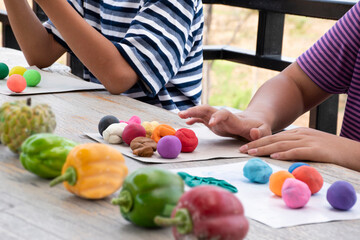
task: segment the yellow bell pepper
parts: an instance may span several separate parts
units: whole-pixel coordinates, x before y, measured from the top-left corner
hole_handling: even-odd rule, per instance
[[[110,195],[119,189],[128,173],[128,169],[123,156],[119,151],[112,147],[101,143],[87,143],[76,146],[70,151],[62,168],[62,175],[50,182],[50,187],[62,182],[63,182],[66,189],[70,192],[80,197],[88,199],[100,199]]]

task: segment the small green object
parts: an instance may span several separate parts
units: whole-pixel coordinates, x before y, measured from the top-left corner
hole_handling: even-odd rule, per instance
[[[0,79],[3,79],[7,77],[9,73],[9,69],[8,66],[4,63],[0,63]]]
[[[38,71],[33,69],[29,69],[28,71],[27,69],[23,75],[23,76],[25,79],[28,87],[34,87],[38,85],[40,83],[41,79],[41,75]]]
[[[170,171],[166,170],[149,167],[141,168],[131,173],[125,180],[123,184],[122,189],[117,198],[112,199],[112,204],[120,206],[120,211],[123,217],[129,221],[139,226],[149,228],[160,227],[154,223],[155,216],[170,217],[172,210],[176,205],[180,197],[184,192],[184,183],[178,175]]]
[[[189,212],[186,208],[178,208],[176,212],[174,217],[172,218],[168,218],[157,216],[156,216],[154,220],[157,225],[162,226],[176,226],[178,233],[182,234],[183,235],[191,233],[193,229],[193,224],[190,213]]]
[[[213,185],[221,187],[233,193],[237,193],[238,192],[237,188],[224,180],[220,180],[215,178],[209,177],[205,177],[193,176],[187,173],[183,172],[178,172],[177,174],[184,180],[185,184],[189,186],[189,187],[193,187],[201,185]]]
[[[78,144],[68,139],[49,133],[40,133],[32,135],[25,140],[22,145],[21,148],[20,160],[25,169],[43,178],[54,178],[61,175],[62,166],[65,162],[68,153]]]

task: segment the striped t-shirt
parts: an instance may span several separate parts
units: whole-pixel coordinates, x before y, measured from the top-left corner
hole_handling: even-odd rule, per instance
[[[360,141],[360,3],[358,3],[350,10],[322,37],[309,49],[297,59],[297,62],[305,73],[322,89],[328,93],[339,94],[344,93],[348,95],[345,110],[340,136],[355,140]]]
[[[69,4],[92,26],[112,42],[138,75],[140,80],[130,89],[122,94],[175,112],[200,104],[203,56],[202,44],[203,18],[202,0],[73,0],[68,0]],[[73,54],[61,36],[50,20],[43,24],[57,41]],[[93,74],[84,68],[84,79],[99,83]]]

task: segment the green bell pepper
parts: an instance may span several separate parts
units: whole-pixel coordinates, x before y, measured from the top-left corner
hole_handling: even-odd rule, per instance
[[[129,221],[139,226],[148,228],[159,227],[154,222],[154,218],[157,216],[170,216],[173,209],[176,205],[180,197],[184,192],[184,183],[180,176],[175,173],[166,170],[148,167],[144,168],[141,168],[135,171],[127,177],[124,181],[121,192],[119,194],[118,198],[112,199],[112,204],[120,206],[120,211],[123,217]]]
[[[21,148],[20,160],[25,169],[43,178],[53,178],[61,175],[62,167],[70,150],[78,144],[63,137],[59,136],[49,133],[40,133],[32,135],[25,140],[22,145]]]

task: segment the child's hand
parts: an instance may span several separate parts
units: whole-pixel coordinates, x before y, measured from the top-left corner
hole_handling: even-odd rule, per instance
[[[243,112],[238,114],[234,114],[224,109],[219,110],[210,106],[206,105],[199,106],[193,107],[183,111],[179,112],[179,116],[184,119],[190,118],[186,123],[190,125],[197,123],[201,123],[205,125],[215,133],[220,136],[231,137],[242,137],[248,140],[255,140],[261,137],[271,134],[271,130],[270,127],[254,115],[253,117],[250,113]]]
[[[272,158],[280,160],[305,160],[332,163],[360,171],[360,161],[358,160],[360,156],[360,143],[350,139],[345,138],[310,128],[297,128],[290,130],[281,132],[273,135],[267,136],[242,146],[239,150],[243,153],[247,153],[254,156],[264,156],[268,155]]]

